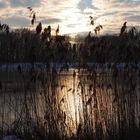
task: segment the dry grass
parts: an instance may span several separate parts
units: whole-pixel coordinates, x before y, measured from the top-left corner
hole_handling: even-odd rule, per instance
[[[47,63],[52,62],[60,62],[73,63],[77,62],[79,63],[96,62],[100,63],[111,62],[139,62],[140,60],[140,46],[139,48],[140,40],[140,34],[136,28],[134,27],[127,31],[125,26],[125,32],[120,36],[108,36],[96,37],[92,37],[90,33],[84,42],[78,43],[73,45],[69,42],[68,37],[58,35],[54,37],[55,36],[51,36],[51,27],[46,28],[41,34],[42,27],[41,29],[41,23],[37,27],[37,33],[35,33],[31,31],[26,29],[20,30],[14,32],[10,32],[8,35],[4,34],[0,34],[0,63],[5,63],[28,62],[43,62]],[[59,31],[59,25],[58,27],[57,31],[58,29]]]
[[[10,64],[15,62],[22,63],[29,62],[33,66],[27,71],[23,71],[21,67],[17,67],[17,71],[12,72],[8,71],[0,71],[0,92],[1,96],[0,101],[0,139],[5,135],[14,134],[24,139],[35,140],[55,140],[106,140],[136,140],[140,139],[140,94],[139,96],[140,88],[139,84],[140,82],[139,70],[136,64],[140,61],[140,33],[133,28],[129,31],[126,30],[126,25],[124,25],[125,31],[119,36],[111,36],[93,37],[89,34],[88,38],[82,43],[73,45],[63,36],[58,35],[59,31],[59,25],[56,31],[57,36],[53,37],[51,35],[51,26],[41,34],[41,24],[35,33],[25,29],[5,34],[4,33],[0,34],[0,63]],[[132,62],[134,66],[130,67],[128,65],[123,69],[120,70],[116,68],[116,64],[107,68],[96,69],[95,67],[88,67],[86,62],[96,62],[101,64],[108,63]],[[58,70],[49,66],[54,62],[57,64],[64,62],[65,65]],[[77,63],[82,67],[71,69],[68,65],[68,63],[74,64]],[[39,67],[35,69],[34,67],[37,62],[41,62],[44,64],[44,68]]]
[[[122,139],[126,140],[139,139],[140,137],[139,133],[140,129],[140,119],[139,115],[140,109],[139,102],[140,98],[139,93],[139,84],[140,80],[138,76],[138,70],[126,67],[124,70],[110,69],[101,69],[100,71],[93,68],[86,69],[72,70],[68,71],[64,70],[60,72],[54,69],[43,69],[32,71],[32,73],[27,72],[23,73],[5,73],[4,79],[1,79],[2,86],[1,93],[1,106],[0,113],[1,111],[0,128],[1,136],[8,134],[15,134],[30,140],[49,139],[80,139],[87,140],[85,139],[108,140],[112,139],[117,140]],[[75,110],[73,114],[69,115],[67,110],[70,110],[69,103],[73,103]],[[63,103],[65,105],[65,109],[61,107]],[[77,94],[80,98],[77,103]],[[35,75],[34,81],[32,80]]]

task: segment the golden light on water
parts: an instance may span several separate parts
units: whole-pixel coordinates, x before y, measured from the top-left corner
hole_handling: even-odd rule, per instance
[[[41,134],[52,133],[55,135],[59,134],[63,139],[66,135],[69,138],[73,136],[80,140],[87,134],[93,134],[90,136],[93,136],[100,133],[103,138],[108,138],[108,132],[113,131],[115,136],[120,133],[120,117],[124,117],[127,121],[125,124],[124,129],[130,126],[132,120],[128,118],[131,117],[130,112],[131,112],[135,115],[134,120],[136,126],[139,127],[139,102],[140,97],[139,94],[140,85],[139,83],[139,79],[135,79],[136,90],[128,91],[128,86],[132,83],[131,79],[128,83],[128,79],[124,80],[127,76],[123,76],[126,71],[119,73],[118,79],[113,79],[110,72],[106,72],[101,70],[95,74],[96,71],[79,70],[75,69],[70,69],[68,70],[64,70],[58,73],[53,73],[46,83],[45,88],[46,89],[42,88],[42,84],[39,80],[37,84],[30,85],[31,89],[26,94],[23,90],[22,92],[9,93],[8,90],[12,85],[8,84],[3,88],[7,90],[1,94],[0,105],[2,106],[0,110],[1,114],[0,119],[1,129],[3,126],[3,130],[7,131],[14,122],[14,128],[17,127],[19,131],[30,130],[31,134],[35,133],[34,128],[41,130]],[[24,85],[20,83],[15,83],[12,86],[23,88]],[[13,76],[19,76],[12,73],[10,79],[14,80]],[[137,77],[137,73],[135,73],[135,77]],[[127,108],[123,109],[126,105]],[[133,107],[129,107],[130,104]],[[36,89],[33,88],[35,85]],[[124,90],[122,90],[122,85],[123,87]],[[121,123],[124,125],[124,122]]]
[[[77,127],[79,124],[82,118],[80,118],[84,115],[82,115],[83,111],[82,100],[81,94],[81,90],[77,88],[75,87],[77,87],[79,82],[77,76],[73,77],[71,74],[71,76],[67,76],[69,77],[63,79],[63,78],[61,79],[63,84],[64,84],[65,82],[65,86],[62,88],[63,85],[61,87],[58,98],[58,102],[60,103],[60,109],[64,114],[65,112],[66,118],[65,124],[66,122],[66,124],[69,128],[68,133],[71,132],[69,133],[73,132],[71,133],[76,133],[77,129]],[[75,90],[76,88],[76,92]]]

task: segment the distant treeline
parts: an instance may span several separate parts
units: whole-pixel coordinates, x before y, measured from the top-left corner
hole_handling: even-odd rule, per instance
[[[126,33],[122,35],[113,35],[99,36],[101,37],[95,36],[91,36],[90,34],[86,37],[85,38],[84,42],[79,43],[71,44],[69,40],[69,37],[61,36],[60,35],[52,36],[49,34],[45,34],[45,31],[40,34],[37,34],[27,29],[21,29],[16,31],[10,32],[6,34],[2,32],[0,34],[0,63],[4,63],[29,62],[33,63],[36,62],[43,62],[47,63],[52,62],[63,62],[74,63],[79,62],[77,63],[96,62],[102,63],[107,62],[136,62],[134,63],[140,62],[140,32],[137,30],[130,30]]]

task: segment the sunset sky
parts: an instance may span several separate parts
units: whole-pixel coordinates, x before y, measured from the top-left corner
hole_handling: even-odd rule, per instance
[[[51,25],[53,29],[57,28],[58,23],[60,26],[60,32],[63,34],[68,33],[87,32],[91,30],[92,30],[92,28],[89,24],[89,16],[93,16],[95,21],[95,26],[100,24],[103,25],[104,29],[102,31],[103,35],[105,33],[111,34],[109,33],[117,33],[124,22],[126,21],[128,22],[128,26],[135,26],[139,27],[140,25],[140,0],[0,0],[0,19],[1,23],[5,23],[9,24],[11,28],[29,27],[31,26],[30,23],[29,12],[27,8],[29,6],[31,6],[34,10],[36,12],[37,18],[36,24],[41,21],[43,25],[44,26]],[[31,27],[34,28],[36,27]]]

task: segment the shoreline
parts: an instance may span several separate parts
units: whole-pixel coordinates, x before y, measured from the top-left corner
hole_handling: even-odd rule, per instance
[[[32,63],[34,64],[30,63],[6,63],[0,64],[0,71],[14,71],[18,69],[19,66],[22,70],[29,70],[33,68],[34,69],[46,69],[50,68],[50,69],[54,68],[59,70],[60,69],[64,68],[65,69],[74,69],[78,68],[85,69],[91,68],[96,69],[108,69],[115,68],[120,69],[131,68],[129,69],[133,68],[138,69],[140,70],[140,62],[138,63],[87,63],[83,64],[77,63],[52,63],[46,64],[48,63],[43,63],[37,62],[39,63]]]

